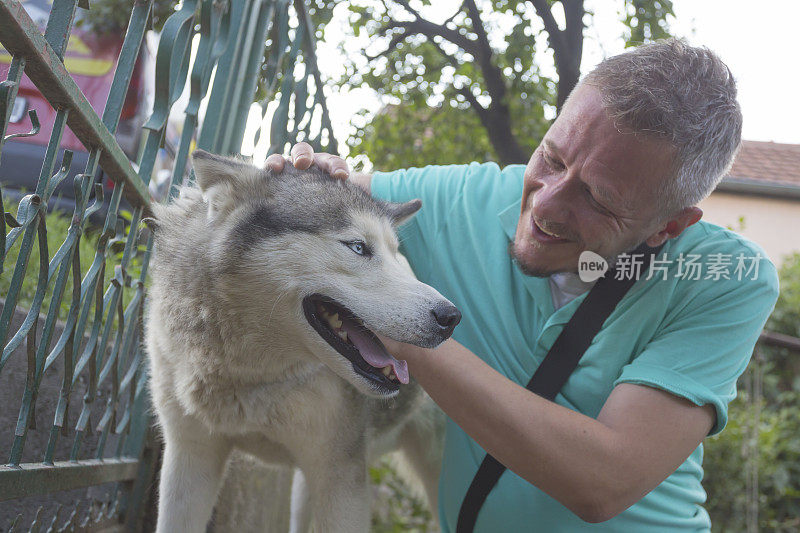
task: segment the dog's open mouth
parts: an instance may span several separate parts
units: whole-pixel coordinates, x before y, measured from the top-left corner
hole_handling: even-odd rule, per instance
[[[389,354],[383,344],[373,332],[369,330],[359,318],[347,308],[328,297],[318,294],[303,298],[303,310],[307,320],[319,335],[338,352],[351,362],[354,371],[382,388],[394,391],[399,389],[399,383],[406,384],[410,381],[406,362],[396,359]]]

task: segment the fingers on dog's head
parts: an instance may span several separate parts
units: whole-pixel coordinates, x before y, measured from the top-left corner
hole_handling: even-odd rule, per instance
[[[292,158],[292,162],[295,167],[300,170],[305,170],[309,168],[314,161],[314,152],[312,146],[305,142],[299,142],[293,146],[290,153]]]
[[[343,158],[336,156],[331,156],[331,157],[328,163],[328,171],[333,178],[344,180],[349,176],[349,169],[347,163]]]
[[[268,169],[278,173],[282,172],[285,166],[286,161],[284,157],[280,154],[272,154],[267,157],[265,164]]]

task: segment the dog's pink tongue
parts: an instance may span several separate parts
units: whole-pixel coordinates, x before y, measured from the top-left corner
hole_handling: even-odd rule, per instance
[[[352,323],[348,320],[344,320],[341,328],[347,332],[349,340],[355,345],[363,359],[372,366],[378,369],[390,366],[401,383],[405,384],[409,384],[409,376],[407,364],[406,360],[398,360],[388,353],[383,345],[374,341],[371,336],[367,335],[364,331],[362,326]]]

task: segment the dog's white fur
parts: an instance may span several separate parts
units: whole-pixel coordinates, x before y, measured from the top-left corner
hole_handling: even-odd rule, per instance
[[[238,161],[202,154],[193,158],[199,187],[185,187],[174,204],[154,210],[155,246],[146,322],[146,343],[151,365],[152,396],[165,443],[160,483],[158,533],[202,532],[210,519],[228,456],[236,448],[269,463],[299,467],[293,488],[292,522],[296,531],[367,532],[370,522],[367,464],[387,451],[402,450],[422,482],[435,514],[439,460],[440,416],[428,397],[413,381],[394,396],[377,395],[374,386],[362,376],[309,325],[301,310],[302,297],[321,292],[347,306],[373,331],[398,340],[431,347],[444,340],[430,323],[431,306],[448,302],[432,288],[417,281],[398,252],[393,224],[417,208],[385,204],[374,209],[365,193],[321,176],[275,176]],[[369,243],[375,255],[366,261],[341,243],[357,238]],[[291,219],[279,214],[315,219],[314,230],[297,230]],[[346,208],[346,221],[333,220],[329,204],[338,202]],[[255,206],[267,207],[268,222],[250,217]],[[262,232],[259,236],[235,244],[242,231]],[[245,219],[260,227],[248,227]]]

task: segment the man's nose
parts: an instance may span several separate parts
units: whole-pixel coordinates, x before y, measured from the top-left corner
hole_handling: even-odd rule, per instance
[[[446,336],[450,336],[456,326],[461,320],[462,316],[459,310],[454,306],[448,302],[443,302],[436,305],[431,311],[434,318],[440,329]]]
[[[566,176],[560,175],[559,177],[551,176],[541,180],[541,185],[539,189],[534,192],[535,217],[557,223],[564,223],[569,217],[570,208],[575,199],[570,198],[571,192],[571,188]]]

